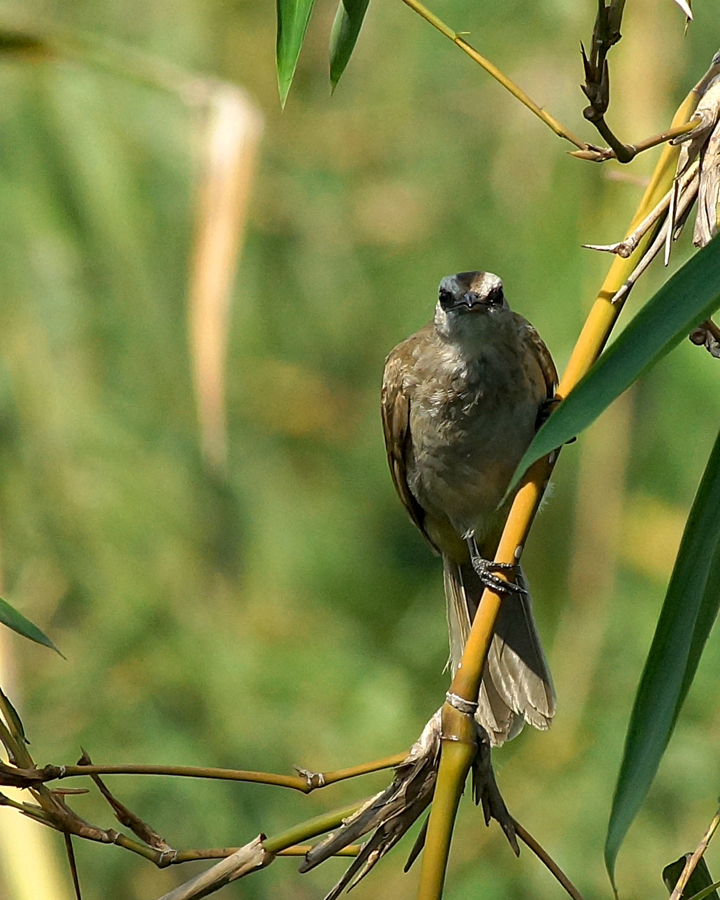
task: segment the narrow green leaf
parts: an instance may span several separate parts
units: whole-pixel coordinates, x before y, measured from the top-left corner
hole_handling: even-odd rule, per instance
[[[601,356],[585,376],[557,408],[538,431],[515,471],[508,492],[512,491],[530,465],[576,435],[589,425],[644,372],[649,369],[685,338],[693,328],[710,315],[720,306],[720,240],[714,238],[708,245],[697,252],[641,309],[612,345]]]
[[[717,889],[720,888],[720,882],[713,882],[702,890],[685,898],[685,891],[681,900],[705,900],[705,898],[709,897],[713,900],[718,900]]]
[[[628,728],[623,757],[615,791],[605,845],[605,863],[614,888],[614,869],[616,857],[625,835],[648,791],[670,738],[678,715],[693,679],[706,641],[720,607],[720,438],[719,434],[706,468],[689,515],[653,640],[637,692]]]
[[[313,6],[314,0],[277,0],[277,28],[276,61],[278,83],[281,105],[284,107],[295,71],[300,51],[304,38]]]
[[[8,603],[4,599],[0,598],[0,622],[21,635],[50,648],[62,655],[54,643],[35,625]]]
[[[368,5],[369,0],[340,0],[331,31],[330,42],[330,78],[333,92],[344,71],[353,51],[361,28]]]

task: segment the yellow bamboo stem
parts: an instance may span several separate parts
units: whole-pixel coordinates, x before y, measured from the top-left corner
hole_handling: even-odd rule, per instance
[[[453,708],[448,706],[449,714],[443,717],[443,733],[441,760],[422,858],[421,869],[417,900],[434,900],[441,897],[449,855],[450,843],[458,806],[468,771],[475,755],[474,726],[470,719]]]

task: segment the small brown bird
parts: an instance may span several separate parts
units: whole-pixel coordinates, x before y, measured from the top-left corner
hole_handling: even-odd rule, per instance
[[[395,347],[386,359],[382,390],[382,415],[389,465],[399,497],[432,549],[442,556],[452,668],[457,668],[484,585],[498,586],[506,590],[483,675],[476,718],[496,746],[519,733],[525,721],[540,729],[547,728],[556,708],[551,678],[532,616],[530,598],[519,565],[515,573],[516,585],[509,585],[493,573],[495,554],[511,501],[499,506],[514,470],[532,438],[557,384],[557,373],[549,351],[535,329],[523,317],[511,311],[505,299],[501,279],[492,273],[472,271],[448,276],[441,280],[434,320]]]

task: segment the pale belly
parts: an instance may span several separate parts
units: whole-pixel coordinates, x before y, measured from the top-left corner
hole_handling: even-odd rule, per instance
[[[460,538],[474,534],[480,546],[498,540],[508,508],[498,508],[513,473],[535,431],[540,399],[535,395],[511,396],[506,392],[496,391],[489,395],[487,391],[470,403],[461,404],[456,400],[443,403],[417,404],[411,407],[410,421],[412,442],[407,463],[408,485],[427,515],[426,528],[439,532],[434,539],[443,550],[442,532],[446,532],[448,523]]]

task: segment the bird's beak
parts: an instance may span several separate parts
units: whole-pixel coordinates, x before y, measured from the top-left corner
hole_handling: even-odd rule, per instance
[[[469,310],[478,308],[482,308],[487,305],[484,299],[474,292],[468,291],[459,298],[454,305],[457,307],[464,307]]]

